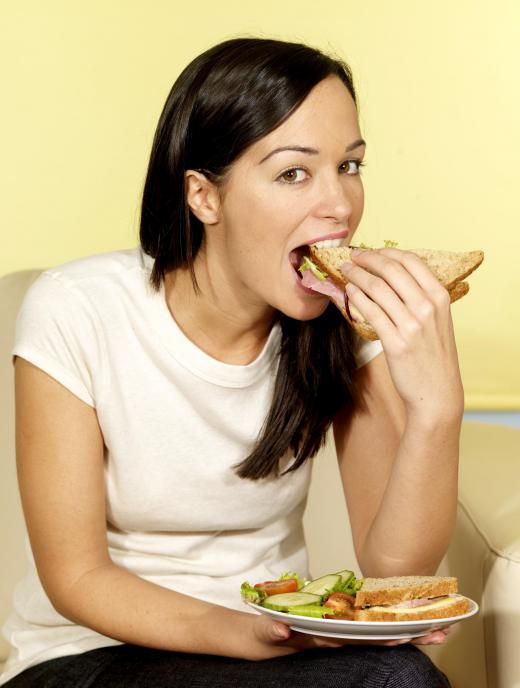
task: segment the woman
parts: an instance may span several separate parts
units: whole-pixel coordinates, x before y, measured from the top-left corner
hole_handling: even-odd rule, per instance
[[[15,348],[19,481],[35,564],[15,593],[14,610],[4,631],[14,649],[2,680],[9,686],[164,686],[205,685],[448,686],[448,682],[412,643],[358,643],[303,635],[246,609],[238,597],[241,582],[277,578],[284,569],[308,573],[301,523],[312,459],[332,421],[358,561],[365,575],[433,574],[446,550],[454,524],[457,487],[457,453],[463,398],[447,293],[413,255],[394,249],[358,253],[350,273],[349,299],[375,326],[381,342],[360,343],[329,300],[304,288],[295,269],[305,246],[329,237],[350,245],[363,211],[363,189],[359,173],[364,154],[351,75],[347,65],[305,45],[247,37],[223,42],[194,59],[174,84],[158,124],[144,190],[141,217],[141,248],[82,259],[48,271],[31,287],[19,315]],[[446,633],[438,630],[415,644],[444,642]]]

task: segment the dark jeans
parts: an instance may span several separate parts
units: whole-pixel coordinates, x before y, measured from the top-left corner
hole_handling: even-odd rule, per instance
[[[162,651],[130,645],[110,646],[75,655],[49,660],[26,670],[7,683],[4,688],[183,688],[326,688],[450,688],[449,681],[418,648],[408,643],[394,647],[362,646],[344,646],[340,648],[317,648],[274,659],[253,662],[226,657]]]

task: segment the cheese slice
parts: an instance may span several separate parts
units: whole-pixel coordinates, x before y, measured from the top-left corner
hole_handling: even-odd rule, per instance
[[[414,608],[404,607],[400,607],[396,605],[380,606],[372,606],[369,608],[371,612],[386,612],[390,611],[395,614],[399,613],[408,614],[411,612],[415,613],[445,606],[449,606],[459,599],[463,597],[459,595],[452,595],[438,600],[431,600],[428,604],[412,607]]]

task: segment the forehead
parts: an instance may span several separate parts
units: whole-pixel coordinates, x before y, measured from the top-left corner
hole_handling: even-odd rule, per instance
[[[350,142],[360,138],[360,132],[356,107],[352,97],[344,83],[337,76],[329,76],[314,87],[299,107],[281,125],[251,146],[248,152],[253,156],[264,155],[272,148],[289,143],[313,146],[318,148],[329,145],[340,145],[342,149]]]

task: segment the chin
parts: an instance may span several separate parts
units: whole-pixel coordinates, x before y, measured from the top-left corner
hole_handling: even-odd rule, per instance
[[[330,302],[326,297],[322,297],[305,302],[285,304],[277,309],[288,317],[301,321],[308,321],[313,320],[321,316],[327,308]]]

